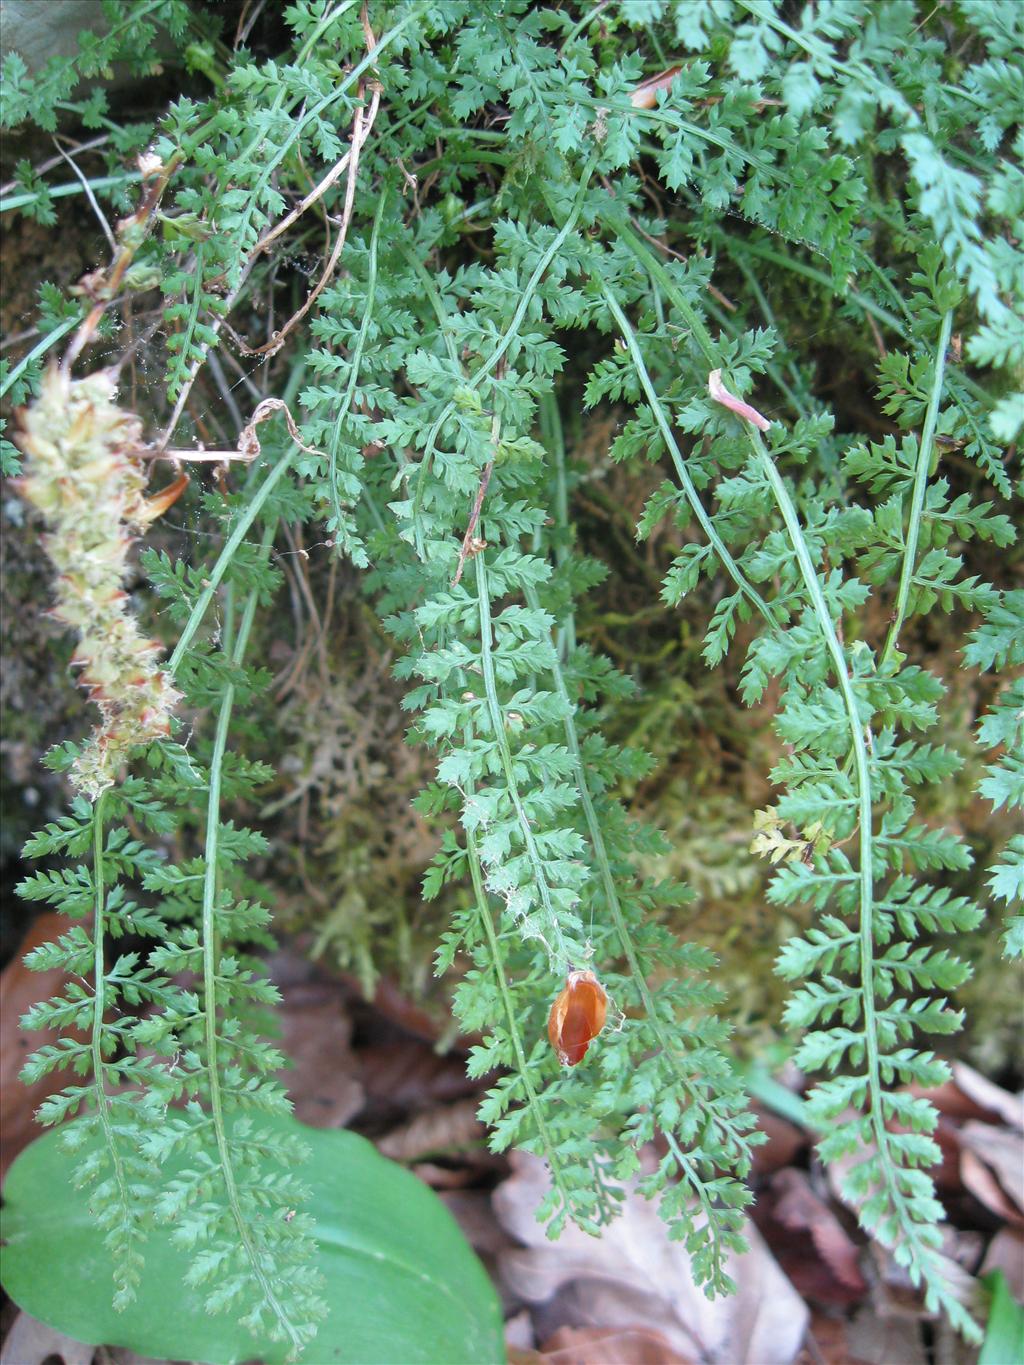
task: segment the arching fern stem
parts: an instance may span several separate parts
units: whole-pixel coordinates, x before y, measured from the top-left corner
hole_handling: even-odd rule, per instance
[[[564,1210],[572,1208],[571,1197],[566,1189],[555,1145],[549,1132],[540,1099],[534,1086],[523,1047],[518,1021],[506,978],[500,946],[489,909],[477,845],[475,831],[466,829],[467,852],[478,917],[488,944],[494,975],[501,997],[507,1025],[514,1050],[517,1068],[526,1093],[530,1111],[534,1116],[552,1181],[560,1196]],[[471,797],[473,789],[469,787],[466,795]]]
[[[336,527],[340,529],[343,519],[338,487],[338,446],[343,425],[350,411],[357,386],[361,361],[369,331],[376,294],[378,250],[381,223],[388,196],[387,187],[383,186],[379,194],[377,207],[373,221],[368,251],[368,272],[365,304],[358,334],[349,359],[350,372],[347,388],[335,420],[329,452],[329,479]],[[378,522],[380,515],[373,500],[368,498],[367,503]]]
[[[204,619],[216,593],[240,546],[279,482],[292,466],[298,452],[298,446],[290,443],[288,450],[277,456],[268,472],[252,496],[248,497],[214,565],[204,579],[204,587],[193,607],[168,662],[168,671],[174,675]],[[306,368],[300,365],[293,371],[283,397],[284,405],[289,406],[302,381]],[[251,470],[246,486],[247,494],[255,475],[256,470]]]
[[[906,1240],[912,1268],[931,1292],[940,1297],[956,1326],[972,1339],[977,1336],[977,1327],[946,1286],[931,1248],[922,1243],[898,1180],[884,1115],[882,1073],[874,978],[874,854],[873,803],[867,743],[859,715],[852,679],[792,498],[757,430],[744,422],[745,432],[781,513],[816,620],[832,662],[849,728],[852,760],[856,775],[859,835],[858,901],[859,974],[865,1037],[869,1120],[876,1144],[885,1187]],[[915,567],[920,522],[941,395],[946,350],[951,332],[952,314],[947,312],[943,319],[931,392],[920,444],[896,610],[883,653],[883,661],[891,657],[906,610]],[[679,310],[712,370],[722,366],[715,343],[696,310],[689,304],[665,267],[629,229],[619,226],[616,232]],[[679,472],[682,462],[627,319],[603,282],[603,291],[636,366],[637,372]],[[689,479],[680,480],[706,532],[714,530],[700,515]],[[742,587],[738,568],[729,575]],[[764,613],[774,630],[779,629],[766,609]]]
[[[776,622],[763,598],[749,583],[721,538],[703,505],[687,469],[664,409],[649,375],[633,329],[610,288],[601,280],[600,287],[632,360],[637,376],[671,457],[680,483],[695,517],[723,567],[749,605],[758,611],[772,630],[776,630]]]
[[[123,1214],[123,1224],[130,1229],[134,1228],[133,1203],[128,1177],[118,1148],[105,1080],[106,1063],[103,1054],[104,1017],[107,1006],[106,994],[105,933],[106,898],[104,860],[104,824],[106,791],[99,793],[92,811],[94,915],[93,938],[94,962],[93,966],[94,992],[91,1031],[91,1050],[97,1115],[111,1163]],[[133,1275],[137,1276],[130,1240],[124,1256],[118,1258],[119,1281],[114,1300],[114,1308],[123,1309],[134,1297]]]
[[[970,1317],[942,1285],[937,1267],[930,1265],[932,1250],[919,1241],[916,1222],[909,1214],[905,1197],[895,1173],[898,1167],[891,1150],[883,1109],[883,1088],[875,996],[873,919],[874,911],[874,845],[872,792],[867,745],[847,664],[792,499],[758,433],[751,428],[747,432],[770,485],[781,513],[838,682],[849,726],[857,784],[859,851],[859,929],[860,989],[869,1098],[869,1119],[879,1155],[879,1165],[892,1206],[897,1213],[912,1260],[912,1267],[930,1288],[940,1295],[957,1326],[972,1337],[977,1330]]]
[[[597,157],[591,157],[582,173],[578,192],[566,220],[539,260],[526,286],[508,327],[500,342],[467,382],[467,388],[474,390],[494,371],[516,338],[542,278],[576,224],[582,211],[588,187],[596,165]],[[447,404],[430,429],[418,469],[413,509],[417,555],[421,560],[424,555],[423,535],[419,516],[436,445],[442,426],[455,411],[458,403],[453,399]]]
[[[217,1002],[216,998],[219,938],[216,913],[221,777],[235,694],[235,684],[229,680],[222,695],[210,761],[202,916],[205,1044],[211,1118],[229,1209],[256,1282],[297,1355],[305,1340],[296,1329],[267,1276],[247,1220],[241,1208],[225,1124],[218,1057]],[[230,651],[233,669],[240,669],[259,598],[255,591],[248,595]],[[227,589],[225,640],[230,640],[233,612],[233,588]],[[276,519],[264,532],[262,547],[264,555],[268,554],[276,528]]]
[[[943,317],[936,354],[933,381],[919,443],[903,562],[890,626],[879,664],[880,669],[886,664],[896,651],[899,634],[906,615],[913,576],[916,569],[917,547],[942,393],[947,350],[952,332],[953,312],[950,308]]]
[[[553,969],[562,974],[567,973],[571,965],[571,957],[551,899],[546,877],[528,816],[521,798],[506,734],[503,714],[497,692],[492,652],[492,622],[484,551],[475,556],[478,595],[478,604],[482,675],[491,726],[498,750],[508,792],[514,807],[533,874],[554,942],[543,941],[552,961]],[[497,446],[497,418],[492,439]]]
[[[564,733],[573,764],[573,771],[605,898],[623,953],[657,1042],[679,1077],[681,1085],[694,1102],[699,1102],[688,1076],[675,1065],[675,1048],[665,1029],[638,958],[620,902],[600,824],[590,791],[575,723],[573,706],[556,651],[551,667],[552,677],[564,711]],[[682,1149],[672,1131],[661,1129],[662,1135],[686,1180],[695,1193],[707,1220],[708,1227],[714,1237],[718,1215],[711,1196],[694,1163]],[[540,611],[540,604],[535,588],[528,583],[523,589],[530,609]],[[724,1274],[723,1264],[724,1250],[715,1236],[714,1245],[717,1253],[714,1259],[716,1277]]]

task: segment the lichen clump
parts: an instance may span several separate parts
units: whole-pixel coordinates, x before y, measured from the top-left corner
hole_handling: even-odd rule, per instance
[[[114,379],[103,371],[75,381],[54,367],[44,377],[38,399],[24,412],[17,441],[26,458],[25,474],[18,482],[19,492],[41,512],[49,529],[42,542],[56,569],[57,601],[51,616],[80,632],[72,663],[81,670],[80,681],[101,711],[101,722],[74,764],[71,775],[77,788],[93,800],[114,783],[117,770],[132,748],[168,734],[171,711],[179,698],[167,673],[156,667],[161,645],[143,637],[129,609],[124,584],[126,559],[134,534],[163,509],[161,503],[143,496],[148,477],[140,456],[141,423],[116,404]]]

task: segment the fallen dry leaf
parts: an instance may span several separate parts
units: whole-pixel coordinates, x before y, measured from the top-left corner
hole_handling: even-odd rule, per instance
[[[477,1117],[477,1101],[464,1099],[450,1105],[439,1105],[415,1115],[411,1119],[395,1128],[377,1141],[376,1146],[382,1154],[394,1160],[409,1162],[432,1156],[453,1155],[463,1150],[477,1146],[485,1134],[484,1126]]]
[[[889,1317],[878,1314],[873,1307],[865,1307],[857,1313],[846,1329],[846,1340],[851,1360],[861,1365],[911,1365],[929,1365],[929,1358],[925,1350],[917,1318]]]
[[[535,1339],[533,1329],[532,1320],[528,1311],[524,1309],[507,1319],[504,1325],[504,1335],[506,1347],[510,1353],[510,1360],[512,1352],[529,1352],[532,1358],[538,1358],[538,1354],[535,1350]]]
[[[621,1215],[596,1239],[570,1225],[555,1244],[548,1240],[534,1213],[549,1188],[549,1176],[542,1160],[524,1153],[512,1154],[513,1175],[493,1192],[494,1210],[505,1228],[525,1246],[498,1255],[499,1273],[503,1288],[534,1307],[534,1319],[540,1339],[564,1326],[626,1329],[640,1324],[663,1335],[670,1348],[682,1356],[716,1365],[789,1365],[798,1354],[809,1312],[777,1265],[755,1227],[748,1223],[745,1233],[751,1248],[743,1257],[730,1256],[727,1269],[739,1287],[736,1295],[709,1301],[693,1283],[687,1255],[679,1243],[671,1241],[655,1207],[633,1191],[626,1194]]]
[[[963,1062],[955,1062],[953,1066],[953,1080],[961,1092],[987,1112],[996,1114],[1013,1128],[1024,1131],[1024,1094],[1013,1094],[1000,1087]]]
[[[429,1185],[436,1191],[452,1191],[474,1185],[479,1181],[480,1175],[479,1169],[463,1163],[451,1166],[442,1166],[436,1162],[414,1162],[409,1168],[420,1180]]]
[[[444,1191],[439,1197],[458,1224],[463,1234],[477,1253],[483,1257],[493,1257],[501,1252],[514,1249],[516,1244],[496,1219],[493,1212],[490,1193],[482,1190]]]
[[[912,1285],[906,1270],[897,1264],[891,1252],[876,1242],[869,1242],[868,1247],[873,1262],[877,1265],[878,1275],[872,1287],[873,1308],[884,1316],[902,1313],[917,1320],[923,1315],[920,1290]],[[826,1166],[826,1177],[832,1194],[841,1203],[857,1213],[859,1203],[846,1197],[843,1186],[849,1171],[870,1157],[876,1148],[869,1142],[846,1156],[837,1159]],[[937,1258],[943,1276],[961,1301],[970,1306],[977,1294],[977,1282],[951,1257],[939,1254]],[[852,1111],[847,1111],[839,1120],[853,1116]]]
[[[1005,1276],[1010,1292],[1018,1302],[1024,1302],[1024,1230],[1019,1227],[1006,1227],[998,1231],[989,1246],[978,1274],[982,1276],[1000,1269]]]
[[[930,1101],[945,1118],[961,1121],[979,1119],[991,1122],[998,1118],[1016,1128],[1024,1128],[1024,1096],[1012,1094],[993,1083],[965,1063],[953,1063],[951,1079],[937,1087],[910,1086],[909,1091]]]
[[[431,1044],[436,1042],[446,1022],[439,1010],[431,1011],[415,1001],[389,977],[382,977],[378,981],[372,1004],[376,1011],[405,1031]],[[342,974],[342,979],[349,983],[352,988],[362,993],[357,979],[349,974]]]
[[[806,1337],[806,1344],[797,1361],[797,1365],[857,1365],[851,1354],[847,1338],[847,1324],[844,1319],[829,1317],[819,1313],[813,1313]]]
[[[0,1149],[0,1177],[4,1175],[15,1158],[41,1131],[35,1122],[34,1112],[47,1096],[61,1089],[67,1079],[64,1071],[55,1071],[27,1087],[17,1078],[27,1057],[39,1047],[56,1041],[57,1036],[53,1031],[24,1032],[20,1026],[20,1017],[38,1001],[59,994],[65,985],[66,977],[62,971],[31,972],[24,964],[23,958],[30,950],[67,932],[70,922],[66,916],[48,911],[34,920],[16,954],[0,974],[0,993],[3,999],[3,1009],[0,1018],[0,1131],[4,1137]]]
[[[773,1193],[777,1196],[773,1211],[774,1217],[791,1230],[809,1232],[817,1253],[841,1283],[856,1294],[866,1293],[867,1286],[859,1266],[859,1250],[828,1205],[815,1193],[805,1172],[790,1168],[777,1173],[770,1182]]]
[[[341,1128],[363,1109],[365,1093],[359,1077],[360,1063],[350,1047],[352,1027],[340,988],[331,982],[311,981],[280,984],[283,999],[278,1014],[282,1028],[281,1048],[293,1064],[278,1074],[295,1106],[295,1116],[302,1122],[318,1128]]]
[[[695,1365],[694,1359],[676,1353],[660,1333],[643,1327],[623,1328],[584,1328],[562,1327],[543,1343],[538,1358],[547,1365]]]
[[[808,1134],[786,1119],[766,1109],[755,1107],[754,1112],[757,1118],[757,1129],[767,1135],[768,1141],[754,1149],[752,1173],[755,1177],[766,1176],[791,1165],[794,1159],[810,1142]]]
[[[925,1087],[914,1085],[907,1087],[910,1093],[927,1100],[936,1108],[940,1115],[950,1120],[963,1121],[967,1119],[986,1119],[990,1121],[997,1116],[994,1111],[978,1103],[968,1095],[952,1079],[936,1087]]]
[[[961,1147],[958,1123],[940,1110],[937,1124],[932,1136],[940,1150],[940,1161],[929,1171],[939,1192],[949,1195],[961,1193],[964,1187],[960,1169]]]
[[[941,1226],[943,1254],[947,1256],[965,1271],[972,1275],[976,1273],[981,1261],[986,1239],[983,1234],[975,1229],[961,1229],[948,1222]]]
[[[972,1195],[993,1214],[1009,1223],[1024,1225],[1024,1218],[1005,1193],[989,1166],[971,1150],[966,1149],[961,1152],[960,1169],[963,1184]]]
[[[0,1365],[55,1365],[59,1361],[66,1365],[91,1365],[96,1348],[78,1341],[41,1322],[25,1312],[20,1310],[7,1334],[0,1352]]]
[[[978,1195],[969,1178],[965,1158],[971,1153],[990,1168],[997,1178],[1001,1189],[1013,1202],[1009,1213],[997,1208],[993,1210],[1003,1216],[1024,1222],[1024,1133],[1012,1129],[974,1121],[962,1125],[959,1136],[962,1147],[961,1170],[965,1185]],[[976,1178],[976,1168],[970,1163],[971,1174]]]
[[[926,1320],[934,1326],[941,1321],[941,1314],[924,1308],[920,1288],[913,1281],[907,1268],[898,1263],[891,1249],[873,1241],[866,1248],[873,1273],[867,1273],[871,1283],[870,1307],[873,1313],[885,1320],[904,1320],[918,1325]],[[951,1240],[944,1239],[943,1251],[936,1254],[936,1264],[951,1293],[974,1315],[982,1312],[982,1291],[976,1279],[955,1258],[956,1249]]]
[[[440,1055],[424,1043],[407,1038],[400,1041],[372,1043],[359,1049],[368,1104],[376,1110],[393,1112],[415,1110],[464,1098],[477,1092],[478,1086],[467,1078],[463,1057],[456,1055]]]

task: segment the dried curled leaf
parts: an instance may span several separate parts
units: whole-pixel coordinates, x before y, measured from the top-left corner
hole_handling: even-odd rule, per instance
[[[753,425],[762,431],[767,431],[771,425],[770,420],[764,417],[758,410],[729,392],[724,385],[721,378],[721,369],[709,372],[708,391],[711,398]]]
[[[565,986],[553,1003],[549,1014],[548,1027],[549,1039],[563,1065],[575,1066],[584,1058],[590,1044],[603,1028],[606,1020],[608,999],[606,991],[592,971],[569,971]]]

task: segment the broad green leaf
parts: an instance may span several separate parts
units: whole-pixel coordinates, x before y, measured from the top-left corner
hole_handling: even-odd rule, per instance
[[[1003,1365],[1008,1362],[1024,1359],[1024,1310],[1013,1298],[1003,1273],[997,1271],[983,1277],[983,1281],[991,1295],[989,1314],[985,1335],[977,1365]]]
[[[379,1155],[367,1140],[346,1131],[311,1129],[290,1118],[261,1116],[260,1127],[279,1127],[283,1136],[299,1137],[312,1151],[301,1175],[313,1190],[319,1249],[316,1260],[331,1313],[303,1357],[311,1365],[338,1360],[368,1365],[449,1365],[453,1362],[496,1362],[505,1360],[500,1305],[487,1275],[446,1209],[429,1189],[408,1172]],[[4,1187],[2,1274],[4,1288],[19,1306],[56,1329],[86,1343],[126,1347],[144,1356],[227,1365],[257,1357],[267,1365],[285,1361],[286,1346],[272,1343],[257,1351],[251,1335],[228,1316],[210,1316],[203,1310],[203,1292],[182,1284],[190,1255],[170,1244],[167,1229],[157,1227],[145,1245],[145,1267],[136,1300],[120,1313],[113,1309],[110,1259],[89,1208],[90,1192],[73,1189],[72,1169],[84,1156],[65,1153],[59,1131],[40,1136],[13,1164]],[[285,1216],[289,1210],[270,1210],[270,1216]]]

